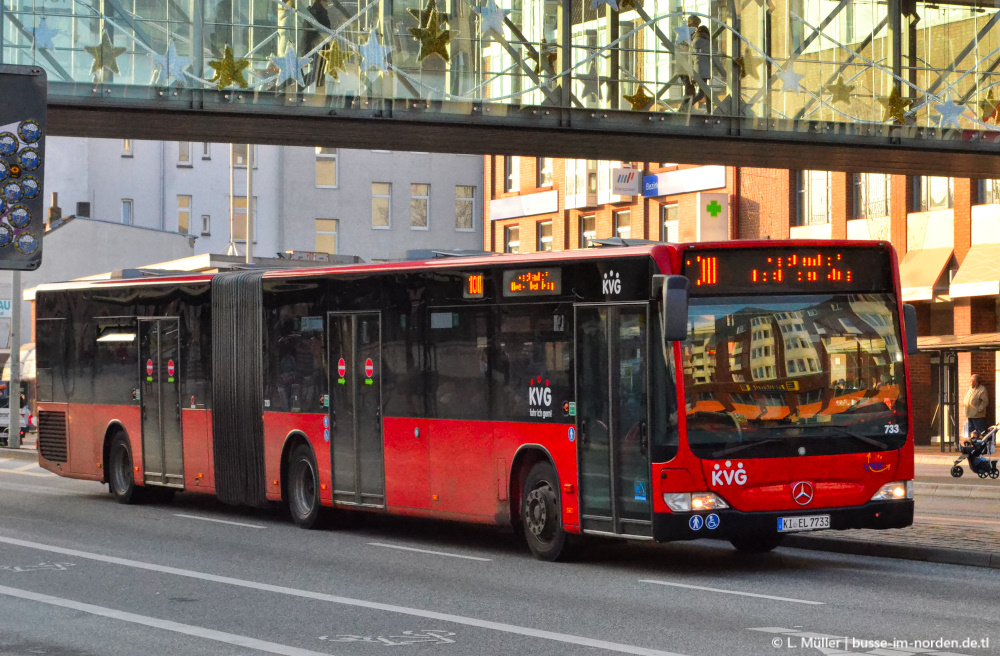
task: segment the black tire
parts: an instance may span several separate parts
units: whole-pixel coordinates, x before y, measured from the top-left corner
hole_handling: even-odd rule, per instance
[[[978,474],[979,478],[984,479],[989,475],[985,472],[981,472],[979,473]]]
[[[127,505],[141,503],[144,499],[144,490],[135,484],[133,473],[133,463],[130,444],[128,439],[124,432],[118,432],[113,436],[109,451],[109,459],[107,473],[110,491],[118,502]]]
[[[959,465],[954,465],[951,469],[951,476],[957,478],[961,478],[964,473],[964,468]]]
[[[526,477],[522,492],[521,511],[521,520],[524,536],[530,550],[536,558],[546,561],[555,561],[566,557],[566,541],[567,537],[562,525],[561,506],[558,491],[558,481],[555,470],[549,462],[541,462],[534,465]]]
[[[730,539],[732,546],[741,552],[748,553],[763,553],[771,551],[777,547],[782,541],[783,535],[776,533],[747,533],[749,534],[733,536]]]
[[[306,445],[300,445],[294,449],[288,463],[287,501],[289,512],[294,522],[303,529],[315,529],[322,528],[324,524],[325,514],[321,505],[319,494],[318,468],[311,448]]]
[[[993,469],[989,474],[990,478],[995,479],[1000,478],[1000,470],[997,469]]]

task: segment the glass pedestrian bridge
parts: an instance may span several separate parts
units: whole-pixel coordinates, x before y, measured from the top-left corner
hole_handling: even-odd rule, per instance
[[[1000,9],[992,3],[852,0],[330,0],[326,4],[289,0],[3,0],[0,53],[3,64],[32,64],[47,70],[53,133],[144,138],[230,138],[243,141],[342,145],[607,158],[745,163],[817,166],[816,145],[829,146],[822,166],[903,171],[933,164],[957,172],[1000,168],[993,155],[1000,147]],[[913,157],[916,151],[938,153],[933,157]]]

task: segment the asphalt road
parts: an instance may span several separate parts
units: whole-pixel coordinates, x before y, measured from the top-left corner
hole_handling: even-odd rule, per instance
[[[762,556],[745,556],[718,542],[660,545],[591,541],[579,562],[552,564],[533,560],[515,538],[490,528],[393,518],[370,518],[327,532],[295,529],[277,510],[239,510],[196,495],[179,495],[170,505],[127,507],[116,504],[101,485],[56,478],[24,462],[0,462],[0,654],[63,656],[283,654],[294,656],[403,654],[498,655],[615,654],[682,655],[871,653],[895,656],[917,653],[1000,654],[1000,578],[992,570],[840,555],[784,548]],[[918,515],[960,512],[962,507],[939,505],[962,500],[918,500]],[[962,641],[989,639],[985,647]],[[873,651],[883,639],[890,651]]]

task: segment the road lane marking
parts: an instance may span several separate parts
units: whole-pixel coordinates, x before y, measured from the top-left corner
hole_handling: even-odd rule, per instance
[[[654,580],[641,580],[639,582],[675,587],[728,594],[742,596],[790,602],[811,605],[825,605],[825,602],[812,601],[761,594],[729,590],[700,586]]]
[[[73,610],[99,616],[227,644],[285,656],[329,656],[329,654],[289,646],[239,635],[127,612],[5,586],[0,586],[0,595],[8,596]]]
[[[969,523],[996,526],[1000,526],[1000,520],[975,519],[971,518],[955,517],[947,517],[923,515],[915,515],[914,519],[923,521],[945,523],[951,525],[959,525]]]
[[[402,546],[376,542],[369,542],[368,545],[420,553],[464,559],[487,562],[491,562],[493,559],[458,554],[446,552],[429,550]]]
[[[0,543],[144,570],[234,586],[249,589],[361,608],[395,613],[496,631],[516,635],[640,656],[684,656],[676,653],[596,639],[440,612],[345,597],[206,573],[55,546],[0,535]]]
[[[0,489],[44,495],[53,496],[84,496],[90,494],[86,492],[76,492],[65,490],[13,483],[0,482]]]
[[[172,513],[177,517],[218,523],[237,526],[260,529],[265,529],[267,526],[217,519],[179,513]]]
[[[33,462],[14,468],[0,468],[0,473],[26,476],[41,477],[53,477],[55,474],[45,471],[35,462]]]

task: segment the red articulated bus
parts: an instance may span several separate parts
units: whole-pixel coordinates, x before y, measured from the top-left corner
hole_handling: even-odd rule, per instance
[[[568,534],[591,534],[663,541],[719,537],[748,552],[772,549],[787,532],[816,529],[893,528],[912,524],[913,455],[906,358],[916,340],[912,310],[900,302],[896,257],[890,245],[881,242],[793,241],[668,244],[303,270],[272,270],[42,286],[35,299],[40,464],[61,476],[106,482],[121,503],[168,498],[177,490],[215,494],[225,503],[255,505],[280,500],[301,527],[315,527],[327,513],[360,510],[512,526],[523,531],[533,553],[542,560],[559,558]]]

